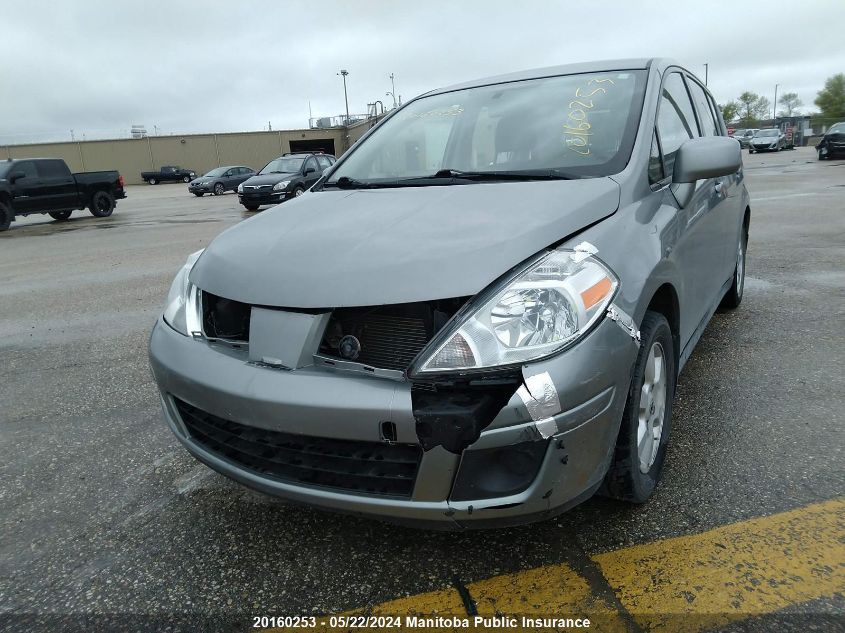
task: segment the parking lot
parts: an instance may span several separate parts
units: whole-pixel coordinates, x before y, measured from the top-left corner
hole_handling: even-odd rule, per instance
[[[288,504],[241,487],[191,459],[164,424],[147,359],[146,342],[174,275],[188,254],[207,245],[219,232],[250,217],[231,194],[193,198],[183,185],[132,186],[112,217],[98,220],[85,211],[60,224],[40,215],[18,220],[0,239],[0,403],[0,622],[24,630],[92,625],[83,614],[137,613],[135,620],[184,617],[186,624],[207,621],[244,631],[253,627],[251,616],[318,615],[364,610],[386,613],[555,613],[594,618],[613,630],[809,630],[845,630],[845,457],[842,453],[845,397],[845,161],[817,161],[812,147],[743,157],[752,206],[746,296],[738,311],[716,314],[679,380],[672,438],[662,485],[649,504],[630,506],[596,497],[554,520],[518,528],[466,533],[425,532]],[[59,626],[54,616],[72,614]]]

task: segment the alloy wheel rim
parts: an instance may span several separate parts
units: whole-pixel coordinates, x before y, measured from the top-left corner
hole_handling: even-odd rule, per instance
[[[294,194],[296,198],[300,196],[304,193],[303,190],[299,189],[297,189]]]
[[[738,246],[738,253],[736,273],[737,275],[737,293],[740,297],[743,291],[744,285],[745,254],[744,239],[741,238]]]
[[[655,341],[651,347],[648,354],[640,397],[637,434],[637,449],[640,473],[647,474],[655,462],[659,449],[664,423],[665,414],[667,385],[665,352],[660,342]]]

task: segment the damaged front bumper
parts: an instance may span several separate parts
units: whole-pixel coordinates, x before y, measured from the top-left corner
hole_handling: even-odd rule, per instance
[[[173,432],[192,455],[212,468],[252,488],[293,501],[329,509],[431,528],[493,527],[535,521],[553,516],[591,496],[603,479],[613,451],[638,346],[635,328],[617,318],[604,318],[581,342],[557,356],[522,367],[521,385],[465,448],[421,442],[412,381],[374,377],[313,364],[288,371],[249,361],[248,355],[235,346],[181,336],[159,319],[150,338],[151,365],[161,393],[166,418]],[[261,442],[271,442],[284,458],[261,452]]]

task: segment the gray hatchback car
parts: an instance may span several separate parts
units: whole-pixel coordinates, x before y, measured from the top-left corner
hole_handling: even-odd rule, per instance
[[[679,374],[717,307],[735,308],[742,298],[751,203],[743,181],[739,143],[729,137],[712,96],[695,76],[670,61],[655,59],[568,65],[484,79],[426,93],[394,111],[359,141],[306,194],[225,231],[203,251],[191,255],[173,283],[166,306],[150,337],[150,358],[169,426],[193,457],[256,490],[322,508],[441,528],[491,527],[550,518],[599,492],[633,502],[646,502],[659,482],[671,429],[673,396]]]

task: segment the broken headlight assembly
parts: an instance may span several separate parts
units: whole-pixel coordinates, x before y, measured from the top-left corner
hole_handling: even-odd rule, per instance
[[[166,323],[179,333],[187,336],[202,331],[201,320],[199,314],[199,289],[189,282],[189,274],[204,250],[200,250],[189,255],[185,264],[176,276],[171,286],[164,309],[163,317]]]
[[[552,355],[577,341],[604,315],[616,292],[619,280],[610,269],[594,256],[595,248],[584,243],[573,250],[558,249],[545,254],[505,282],[481,294],[456,316],[415,362],[412,372],[417,375],[502,367],[528,362]]]

